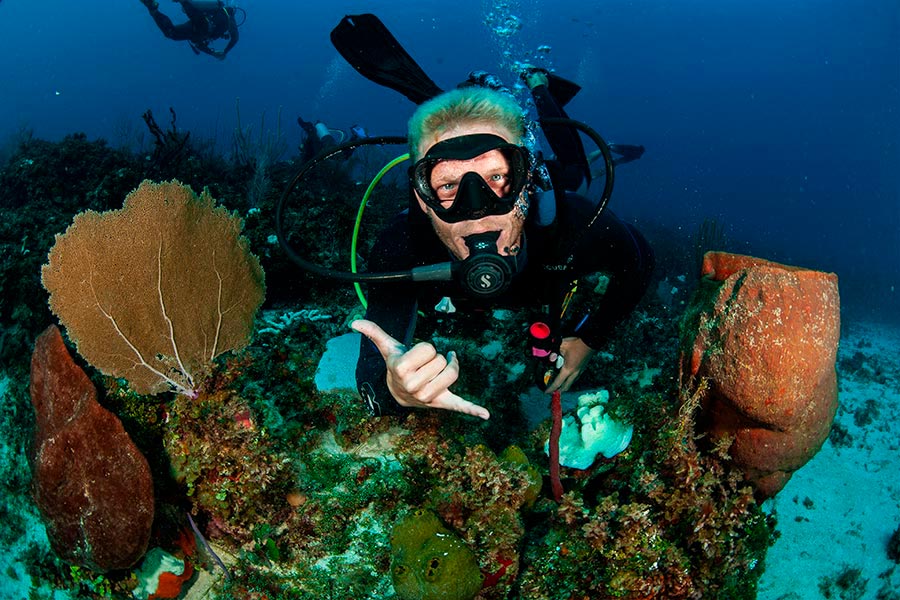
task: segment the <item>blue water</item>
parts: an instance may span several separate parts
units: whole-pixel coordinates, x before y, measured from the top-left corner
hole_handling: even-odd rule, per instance
[[[612,208],[628,219],[680,229],[688,237],[706,217],[725,224],[733,250],[839,273],[846,314],[900,320],[896,306],[900,285],[900,2],[888,0],[714,2],[710,0],[586,2],[582,0],[483,2],[324,2],[310,8],[307,2],[239,2],[248,14],[237,46],[224,62],[193,54],[184,42],[166,41],[138,0],[1,0],[0,5],[0,145],[24,127],[51,141],[78,130],[116,145],[132,144],[145,128],[139,116],[150,107],[162,124],[170,106],[177,111],[179,125],[228,149],[236,121],[236,99],[245,122],[257,123],[263,112],[272,127],[279,110],[292,147],[301,135],[294,118],[321,119],[337,128],[361,122],[374,134],[401,133],[412,106],[404,97],[366,81],[342,61],[327,36],[344,14],[375,12],[438,84],[449,88],[477,68],[495,71],[512,83],[511,60],[533,59],[541,45],[549,46],[545,64],[585,86],[568,111],[591,124],[609,140],[646,145],[644,158],[619,170]],[[498,22],[510,14],[520,18],[519,29],[499,32]],[[161,0],[162,11],[180,18],[177,3]]]

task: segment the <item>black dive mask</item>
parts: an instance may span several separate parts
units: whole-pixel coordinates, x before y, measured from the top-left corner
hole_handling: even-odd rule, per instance
[[[410,168],[409,174],[412,185],[425,204],[431,208],[439,219],[448,223],[480,219],[487,216],[507,214],[513,209],[523,193],[528,180],[529,166],[528,152],[525,148],[507,142],[501,137],[491,134],[473,134],[446,139],[432,146],[423,158]],[[458,160],[471,160],[493,150],[499,151],[506,163],[502,173],[495,173],[499,177],[505,177],[500,195],[482,175],[474,171],[468,171],[458,180],[435,189],[432,179],[433,170],[440,162]]]

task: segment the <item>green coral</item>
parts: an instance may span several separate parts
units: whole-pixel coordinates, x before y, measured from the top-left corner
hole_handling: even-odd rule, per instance
[[[392,533],[392,576],[398,600],[471,600],[481,588],[483,580],[475,555],[462,540],[445,527],[433,512],[419,509],[415,511],[396,524]]]

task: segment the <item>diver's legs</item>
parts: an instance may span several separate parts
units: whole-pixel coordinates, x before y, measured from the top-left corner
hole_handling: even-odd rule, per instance
[[[147,7],[150,14],[157,26],[166,38],[178,41],[189,40],[193,37],[194,31],[193,25],[189,22],[176,26],[168,16],[159,11],[158,4],[155,0],[140,0]]]
[[[203,18],[203,12],[196,6],[191,2],[185,1],[181,1],[182,10],[191,21],[196,21]]]
[[[541,128],[555,156],[555,165],[548,164],[555,185],[560,185],[568,191],[577,190],[589,173],[588,163],[583,144],[576,129],[570,126],[548,125]],[[539,77],[540,73],[531,71],[524,79],[529,86],[534,83],[531,92],[539,119],[556,118],[569,118],[565,111],[556,101],[550,92],[546,75]]]
[[[159,28],[167,38],[176,41],[191,40],[194,34],[194,26],[189,22],[179,25],[174,25],[169,17],[157,10],[150,13]]]

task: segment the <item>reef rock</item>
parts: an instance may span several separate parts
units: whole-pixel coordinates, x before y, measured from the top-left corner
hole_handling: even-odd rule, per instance
[[[147,550],[154,513],[154,499],[151,475],[147,461],[130,439],[118,418],[98,403],[96,390],[87,376],[73,361],[56,326],[51,326],[37,338],[31,364],[31,399],[36,412],[36,429],[33,462],[33,495],[45,523],[51,545],[62,560],[100,572],[132,567]]]
[[[827,437],[837,408],[836,359],[840,327],[837,275],[778,264],[748,256],[711,252],[704,257],[701,283],[685,316],[682,328],[682,385],[686,394],[694,394],[705,380],[708,386],[702,396],[698,426],[708,432],[712,443],[721,447],[729,440],[728,453],[755,486],[758,498],[771,497],[781,490],[794,472],[816,454]]]

